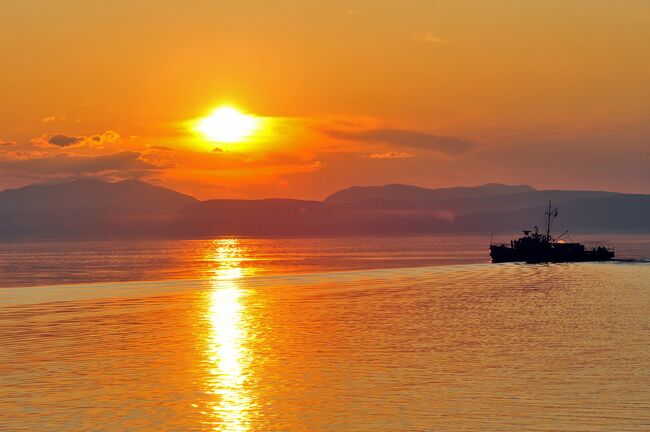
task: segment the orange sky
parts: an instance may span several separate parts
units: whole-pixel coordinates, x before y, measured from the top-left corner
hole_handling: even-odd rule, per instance
[[[136,177],[204,198],[221,197],[252,198],[274,196],[320,199],[337,189],[349,186],[398,182],[434,187],[494,182],[525,183],[542,188],[587,188],[650,193],[650,2],[645,0],[481,1],[253,1],[25,1],[0,3],[0,188],[85,176],[115,179]],[[266,126],[244,143],[223,145],[208,141],[187,124],[226,103],[264,119]]]

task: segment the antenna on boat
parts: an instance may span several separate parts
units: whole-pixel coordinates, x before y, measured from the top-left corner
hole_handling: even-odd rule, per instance
[[[558,240],[564,236],[569,233],[569,230],[567,230],[564,232],[559,236],[554,239],[557,240]]]
[[[546,213],[547,217],[547,227],[546,240],[551,241],[550,233],[551,225],[551,217],[555,218],[558,214],[558,212],[557,208],[551,210],[551,200],[549,197],[548,204],[548,209]]]

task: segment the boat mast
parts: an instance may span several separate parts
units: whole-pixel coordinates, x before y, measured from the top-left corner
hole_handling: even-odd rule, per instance
[[[551,199],[549,199],[548,202],[548,209],[546,213],[547,217],[547,229],[546,238],[549,242],[550,240],[550,229],[551,209]]]
[[[547,241],[551,241],[550,231],[551,223],[551,217],[556,217],[557,215],[557,209],[551,211],[551,200],[549,197],[548,204],[548,209],[546,213],[547,217],[547,230],[546,237]]]

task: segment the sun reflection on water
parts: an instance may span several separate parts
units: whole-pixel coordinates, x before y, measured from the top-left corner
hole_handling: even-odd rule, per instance
[[[211,404],[210,421],[214,426],[214,430],[232,432],[244,432],[250,430],[248,418],[252,400],[246,390],[246,383],[250,361],[250,356],[246,343],[249,337],[248,319],[243,290],[238,283],[244,272],[240,264],[245,260],[245,251],[236,239],[216,240],[214,261],[217,266],[214,273],[208,298],[207,319],[209,326],[207,339],[206,354],[208,365],[207,386],[208,392],[214,398]]]

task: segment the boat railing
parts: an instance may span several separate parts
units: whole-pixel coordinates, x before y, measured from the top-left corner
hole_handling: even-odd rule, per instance
[[[589,241],[584,243],[586,249],[592,249],[603,248],[609,250],[614,250],[613,246],[610,242],[606,241],[601,241],[595,240],[597,241]]]

